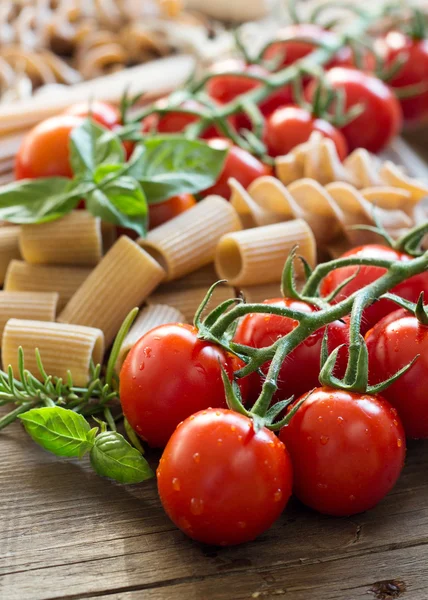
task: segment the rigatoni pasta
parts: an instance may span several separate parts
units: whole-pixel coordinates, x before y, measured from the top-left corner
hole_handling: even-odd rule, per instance
[[[56,221],[39,224],[22,225],[19,241],[22,256],[28,263],[37,264],[44,264],[79,265],[92,266],[98,263],[102,255],[102,246],[101,221],[99,217],[95,217],[86,211],[82,210],[76,210]]]
[[[162,225],[152,230],[145,239],[141,238],[137,242],[165,268],[167,275],[167,280],[177,279],[213,261],[217,243],[221,236],[227,233],[240,230],[242,226],[239,218],[234,208],[225,200],[219,196],[212,195],[206,198],[195,206]]]
[[[241,288],[240,291],[244,298],[247,303],[259,303],[264,301],[268,299],[279,298],[282,296],[281,291],[281,285],[279,281],[277,282],[268,284],[252,286],[246,286]]]
[[[11,261],[15,259],[19,259],[21,256],[19,248],[19,241],[20,227],[12,226],[0,227],[0,286],[4,283],[7,270]]]
[[[2,339],[2,359],[3,369],[7,369],[8,365],[12,365],[16,377],[18,377],[18,347],[23,347],[25,362],[25,367],[37,377],[41,379],[38,369],[34,350],[39,350],[45,370],[49,375],[66,378],[68,370],[72,374],[74,385],[79,386],[85,386],[89,378],[91,360],[96,364],[101,362],[104,354],[104,337],[102,331],[98,329],[76,325],[53,323],[44,321],[17,319],[10,319],[5,326]]]
[[[225,235],[220,239],[216,252],[215,265],[219,277],[228,280],[229,284],[236,286],[253,285],[275,282],[280,280],[285,261],[294,246],[298,245],[298,254],[304,257],[310,266],[314,267],[316,263],[316,246],[313,234],[307,223],[302,218],[290,221],[246,230]],[[302,274],[302,268],[299,260],[295,264],[297,274]]]
[[[59,295],[53,292],[48,293],[38,292],[16,292],[0,291],[0,338],[7,321],[12,318],[36,320],[41,321],[55,321],[57,307]]]
[[[87,268],[35,265],[29,264],[23,261],[17,260],[12,260],[7,271],[4,283],[4,290],[12,292],[57,292],[59,296],[58,303],[58,311],[62,310],[76,291],[83,283],[92,270]]]
[[[125,317],[131,309],[142,304],[148,295],[155,289],[165,276],[165,272],[159,264],[146,252],[128,237],[122,235],[107,253],[76,292],[60,315],[58,320],[62,322],[79,324],[101,329],[104,333],[107,347],[111,344]]]
[[[119,371],[127,355],[133,346],[142,336],[155,327],[166,324],[175,322],[182,323],[186,322],[184,315],[174,307],[160,304],[156,304],[146,307],[141,311],[125,338],[121,346],[115,366],[117,371]]]

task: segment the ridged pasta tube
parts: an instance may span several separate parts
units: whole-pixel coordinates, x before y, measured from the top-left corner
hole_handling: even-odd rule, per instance
[[[59,295],[53,292],[48,293],[38,292],[16,292],[0,291],[0,336],[2,335],[6,322],[11,318],[36,320],[41,321],[55,321],[57,307]]]
[[[260,285],[254,286],[245,286],[240,290],[244,297],[247,303],[260,303],[267,299],[282,298],[281,285],[279,281],[274,283]]]

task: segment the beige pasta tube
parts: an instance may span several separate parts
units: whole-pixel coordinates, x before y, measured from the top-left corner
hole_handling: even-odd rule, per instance
[[[7,291],[26,292],[56,292],[59,294],[58,307],[58,312],[65,306],[76,291],[82,284],[91,272],[90,268],[32,265],[23,261],[13,260],[10,264],[5,277],[4,288]]]
[[[19,241],[20,227],[10,226],[12,227],[0,227],[0,286],[4,283],[7,270],[11,261],[15,259],[19,259],[21,256],[19,248]]]
[[[228,280],[229,284],[237,286],[252,285],[275,282],[280,280],[285,261],[294,246],[298,245],[298,254],[304,257],[311,266],[315,266],[316,260],[316,248],[315,239],[311,229],[302,218],[286,222],[224,235],[217,246],[215,264],[217,272],[220,277]],[[297,275],[302,273],[302,265],[296,259],[295,263]]]
[[[93,266],[98,263],[102,255],[101,219],[83,210],[76,210],[58,220],[41,224],[21,226],[20,243],[21,256],[28,262],[34,264],[44,264],[81,265]]]
[[[146,239],[139,238],[138,243],[158,261],[165,269],[167,273],[167,280],[177,279],[213,261],[217,244],[222,235],[242,229],[240,220],[235,210],[230,203],[219,196],[212,195],[206,198],[195,206],[173,219],[149,232]]]
[[[165,275],[164,270],[152,257],[128,237],[122,236],[111,248],[73,296],[59,317],[59,321],[99,328],[104,332],[106,347],[110,345],[125,317],[131,309],[142,304],[146,298],[158,285]]]
[[[150,330],[158,326],[174,322],[185,323],[186,319],[182,313],[174,307],[159,304],[156,304],[146,307],[141,311],[125,338],[120,349],[117,361],[115,366],[117,371],[119,371],[127,355],[136,342]]]
[[[2,334],[6,323],[10,318],[25,319],[31,319],[41,321],[55,321],[57,306],[59,297],[57,293],[29,292],[16,292],[0,291],[0,337]]]
[[[165,292],[170,293],[172,288],[175,291],[186,289],[201,288],[209,289],[208,288],[219,279],[215,270],[213,262],[212,263],[181,278],[174,281],[173,285],[169,282],[161,284],[155,293]]]
[[[280,281],[275,283],[273,283],[255,286],[247,286],[243,287],[240,291],[243,295],[247,303],[260,303],[268,299],[282,298],[281,287]]]
[[[37,377],[43,379],[38,371],[34,350],[39,349],[44,368],[49,375],[66,378],[68,370],[72,374],[74,385],[83,386],[88,383],[91,360],[96,364],[101,362],[104,354],[104,338],[101,330],[89,327],[32,320],[16,319],[10,319],[5,326],[2,339],[2,362],[4,371],[10,364],[13,368],[16,377],[18,374],[18,347],[23,347],[25,362],[25,367]]]
[[[193,289],[171,290],[168,292],[161,292],[152,294],[147,300],[148,305],[165,304],[173,306],[183,314],[187,322],[192,323],[196,312],[208,290],[207,286]],[[235,291],[232,287],[224,285],[218,285],[215,289],[210,302],[206,309],[206,313],[212,310],[224,301],[236,296]]]

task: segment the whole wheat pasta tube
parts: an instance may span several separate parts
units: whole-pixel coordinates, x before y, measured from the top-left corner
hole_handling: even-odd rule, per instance
[[[104,338],[101,330],[83,326],[22,319],[10,319],[5,326],[2,339],[2,358],[3,370],[7,369],[8,365],[12,365],[16,376],[18,376],[18,347],[23,347],[25,362],[25,367],[37,377],[43,379],[38,371],[35,355],[35,348],[39,349],[44,368],[49,375],[66,378],[68,370],[72,374],[74,385],[83,387],[88,382],[91,359],[96,364],[101,362],[104,354]]]
[[[20,227],[10,226],[12,227],[0,227],[0,286],[4,283],[7,270],[12,260],[21,258],[19,247],[19,241]]]
[[[221,236],[227,233],[240,230],[242,226],[239,218],[234,208],[225,200],[219,196],[212,195],[206,198],[195,206],[173,219],[149,232],[146,239],[139,238],[138,243],[157,260],[165,269],[167,273],[167,280],[177,279],[213,261],[216,247]]]
[[[167,304],[173,306],[183,314],[187,322],[193,322],[194,315],[205,296],[207,292],[206,286],[198,288],[177,290],[179,291],[171,290],[168,292],[157,292],[151,295],[147,300],[147,304],[151,306],[159,304]],[[206,310],[208,312],[213,309],[226,300],[236,297],[235,291],[232,287],[224,285],[218,285],[215,289],[210,302]]]
[[[12,292],[57,292],[59,296],[58,303],[58,312],[64,307],[76,291],[82,284],[91,272],[91,269],[87,268],[33,265],[17,260],[12,260],[7,271],[4,284],[4,290]]]
[[[266,284],[255,286],[246,286],[240,289],[240,291],[243,295],[247,303],[259,303],[265,300],[269,299],[280,298],[282,297],[281,288],[281,283],[279,282]]]
[[[40,321],[55,321],[58,299],[58,293],[52,292],[16,292],[0,291],[0,336],[1,336],[7,321],[12,318],[23,319],[32,319]]]
[[[147,297],[158,285],[165,275],[164,270],[153,258],[128,237],[122,235],[107,253],[76,292],[60,315],[58,320],[62,322],[79,324],[99,328],[104,332],[107,348],[111,343],[125,317],[132,308],[141,305]]]
[[[141,311],[125,338],[120,349],[115,367],[119,371],[127,355],[136,342],[149,331],[154,328],[161,325],[175,322],[182,323],[186,322],[184,315],[174,307],[160,304],[155,304],[146,307]]]
[[[298,254],[304,257],[312,267],[316,262],[316,248],[315,239],[311,229],[303,219],[297,219],[287,222],[265,226],[225,235],[221,239],[217,248],[215,262],[217,272],[220,277],[228,280],[229,284],[237,286],[252,285],[275,282],[280,280],[285,261],[294,245],[298,246]],[[301,261],[295,261],[297,275],[302,272]]]
[[[22,256],[28,262],[34,264],[44,264],[83,265],[92,266],[98,263],[102,255],[101,219],[85,211],[75,211],[56,221],[40,224],[22,226],[19,242]]]

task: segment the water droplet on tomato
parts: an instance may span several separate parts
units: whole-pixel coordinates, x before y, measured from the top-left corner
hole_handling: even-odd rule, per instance
[[[193,421],[195,418],[194,414],[193,416],[192,414],[189,418],[190,421]]]
[[[321,435],[320,438],[320,442],[322,445],[326,445],[329,441],[329,437],[324,435]]]
[[[368,435],[369,433],[369,429],[367,428],[365,428],[365,434]]]
[[[234,432],[236,431],[236,426],[232,425],[231,427],[231,431]]]
[[[245,529],[247,525],[245,521],[238,521],[238,523],[237,523],[239,528],[244,529]]]
[[[326,485],[328,484],[318,483],[317,486],[320,489],[327,489],[328,486]]]
[[[353,502],[353,500],[354,502],[356,498],[355,497],[352,493],[349,497],[349,500]]]
[[[238,441],[241,442],[242,442],[243,438],[242,435],[238,435]]]
[[[194,498],[192,498],[190,502],[190,510],[193,515],[200,515],[203,513],[204,509],[204,504],[202,499]]]
[[[148,347],[145,347],[143,351],[143,355],[147,358],[150,358],[152,354],[152,350],[151,347],[147,346]]]
[[[196,453],[193,454],[193,459],[195,463],[199,463],[200,461],[200,454],[196,452]]]
[[[159,336],[155,336],[153,339],[156,341],[159,341],[161,338]]]
[[[175,492],[176,491],[180,491],[181,488],[179,479],[175,477],[172,480],[172,486]]]
[[[393,421],[393,424],[397,427],[398,426],[398,422],[395,418]]]
[[[220,438],[218,438],[217,443],[219,445],[221,445],[223,442],[224,441]]]
[[[139,370],[142,371],[144,370],[145,366],[145,365],[144,361],[142,361],[139,367]]]
[[[318,417],[318,421],[321,422],[323,421],[323,418],[320,414]]]
[[[391,414],[396,415],[398,414],[398,412],[396,408],[392,407],[390,409]]]
[[[182,529],[183,530],[188,531],[190,532],[192,528],[190,522],[185,518],[187,517],[179,517],[178,520],[178,527]]]
[[[281,489],[278,489],[274,494],[274,501],[277,502],[281,501],[283,494]]]
[[[273,441],[271,441],[268,443],[269,447],[273,447],[271,448],[275,447],[275,442]]]
[[[397,446],[400,447],[402,446],[402,440],[399,438],[397,441]]]
[[[340,424],[342,424],[344,422],[344,418],[342,416],[338,416],[337,418],[337,422]]]

